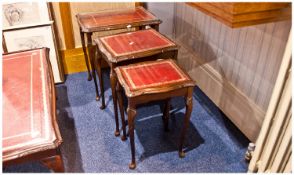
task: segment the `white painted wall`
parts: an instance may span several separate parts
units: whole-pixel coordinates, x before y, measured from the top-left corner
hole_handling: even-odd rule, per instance
[[[175,36],[177,44],[181,45],[178,56],[178,64],[185,69],[197,83],[197,84],[204,92],[251,141],[255,141],[257,137],[265,115],[283,56],[291,27],[291,20],[280,21],[232,29],[210,16],[184,3],[175,3]]]
[[[168,2],[170,3],[151,2],[147,2],[146,4],[146,8],[160,19],[163,21],[160,25],[159,29],[160,33],[161,33],[171,38],[174,38],[174,3]]]

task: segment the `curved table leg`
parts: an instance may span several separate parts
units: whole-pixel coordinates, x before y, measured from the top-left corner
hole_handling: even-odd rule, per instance
[[[90,60],[92,72],[92,76],[94,80],[95,90],[96,94],[96,98],[97,102],[99,99],[99,95],[97,82],[96,78],[95,69],[95,65],[94,60],[95,54],[94,50],[95,48],[96,47],[92,46],[92,33],[87,33],[87,42],[88,52]]]
[[[117,106],[116,85],[117,84],[116,75],[113,69],[114,69],[112,65],[111,67],[110,76],[110,80],[112,93],[113,101],[114,109],[115,121],[116,125],[115,136],[119,136],[120,135],[119,128],[118,113]]]
[[[88,55],[86,49],[84,31],[83,33],[80,27],[80,32],[82,47],[84,54],[85,61],[88,73],[88,81],[91,81],[92,79],[92,78],[89,67]]]
[[[101,68],[102,64],[101,63],[102,59],[102,55],[101,55],[98,47],[96,47],[97,59],[97,72],[99,81],[101,97],[102,101],[101,100],[101,105],[100,109],[105,109],[105,103],[104,88],[104,83],[102,75],[102,66]]]
[[[133,106],[129,104],[128,107],[127,111],[128,113],[128,117],[129,133],[130,137],[131,151],[131,155],[132,159],[130,165],[129,163],[129,167],[130,169],[134,169],[136,168],[135,151],[134,133],[134,128],[135,128],[134,124],[134,120],[136,115],[136,111],[135,106]]]
[[[185,115],[184,122],[180,138],[179,147],[179,157],[181,158],[185,157],[185,152],[183,150],[183,145],[185,140],[186,132],[189,126],[190,119],[192,110],[192,99],[193,87],[190,87],[189,86],[188,91],[186,98],[186,111]]]
[[[155,29],[158,33],[159,31],[159,24],[153,24],[155,25],[151,25],[151,28]]]
[[[164,129],[167,133],[169,130],[168,125],[170,113],[170,99],[166,99],[168,100],[165,100],[164,108],[163,119],[164,125]]]
[[[117,96],[119,104],[119,106],[121,117],[122,127],[123,135],[121,136],[121,140],[124,141],[127,139],[126,132],[126,126],[124,112],[123,103],[122,92],[122,88],[120,84],[118,82],[117,85]]]

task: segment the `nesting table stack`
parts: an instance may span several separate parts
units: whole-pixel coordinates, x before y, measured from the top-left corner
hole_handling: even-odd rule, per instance
[[[96,94],[96,100],[99,100],[99,95],[98,90],[95,73],[94,56],[94,51],[92,43],[92,36],[94,32],[98,32],[115,30],[122,29],[131,29],[132,27],[136,27],[140,29],[144,29],[147,26],[153,27],[154,29],[158,30],[161,21],[148,11],[141,7],[136,7],[138,8],[118,11],[112,11],[100,13],[80,13],[76,15],[77,21],[79,25],[81,39],[83,51],[85,56],[85,60],[88,72],[88,80],[94,79]],[[90,71],[90,66],[92,70],[92,77]],[[85,35],[87,40],[87,45],[85,39]],[[90,60],[90,65],[89,64],[88,60]],[[86,52],[88,48],[88,53]]]
[[[195,83],[176,63],[178,48],[177,44],[168,38],[158,32],[161,21],[148,11],[141,7],[136,7],[135,9],[129,10],[111,12],[79,14],[77,16],[78,23],[80,27],[83,48],[85,55],[85,59],[88,70],[88,80],[94,79],[96,94],[96,100],[101,99],[101,109],[105,109],[104,85],[102,76],[101,61],[103,59],[107,62],[110,68],[110,81],[112,93],[115,121],[115,136],[120,136],[118,113],[118,106],[120,110],[123,135],[120,139],[127,140],[126,124],[123,104],[122,91],[123,89],[128,100],[127,112],[128,116],[128,126],[130,139],[132,160],[129,166],[130,170],[136,168],[134,137],[134,121],[136,114],[136,105],[143,104],[152,101],[165,100],[165,105],[163,113],[164,128],[168,132],[168,124],[170,104],[170,98],[178,96],[183,96],[186,100],[186,113],[179,145],[179,156],[184,158],[183,145],[186,131],[188,127],[192,108],[192,94]],[[106,31],[118,29],[128,29],[134,27],[139,30],[125,32],[118,34],[94,38],[92,38],[93,32]],[[101,95],[99,95],[95,72],[97,72],[99,81]],[[89,55],[87,55],[84,35],[87,35],[87,46]],[[90,73],[88,58],[89,57],[92,73]]]

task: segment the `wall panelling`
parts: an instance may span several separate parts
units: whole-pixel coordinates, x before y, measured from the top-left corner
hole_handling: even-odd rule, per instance
[[[257,136],[266,111],[282,58],[291,26],[291,21],[289,20],[246,27],[233,29],[223,24],[211,17],[184,3],[175,3],[175,37],[177,42],[182,45],[179,54],[179,62],[182,67],[186,69],[193,78],[197,81],[199,86],[239,128],[249,139],[254,141]]]

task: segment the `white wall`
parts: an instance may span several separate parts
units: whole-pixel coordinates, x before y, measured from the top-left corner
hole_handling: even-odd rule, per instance
[[[163,21],[159,28],[160,33],[161,33],[171,38],[174,38],[174,3],[167,3],[151,2],[147,2],[146,4],[146,8],[160,19]]]
[[[279,69],[285,48],[291,26],[291,20],[288,20],[233,29],[227,26],[202,12],[184,3],[175,3],[175,38],[180,47],[178,58],[178,63],[196,80],[197,84],[205,93],[239,128],[250,140],[254,141],[258,135],[269,102]]]

